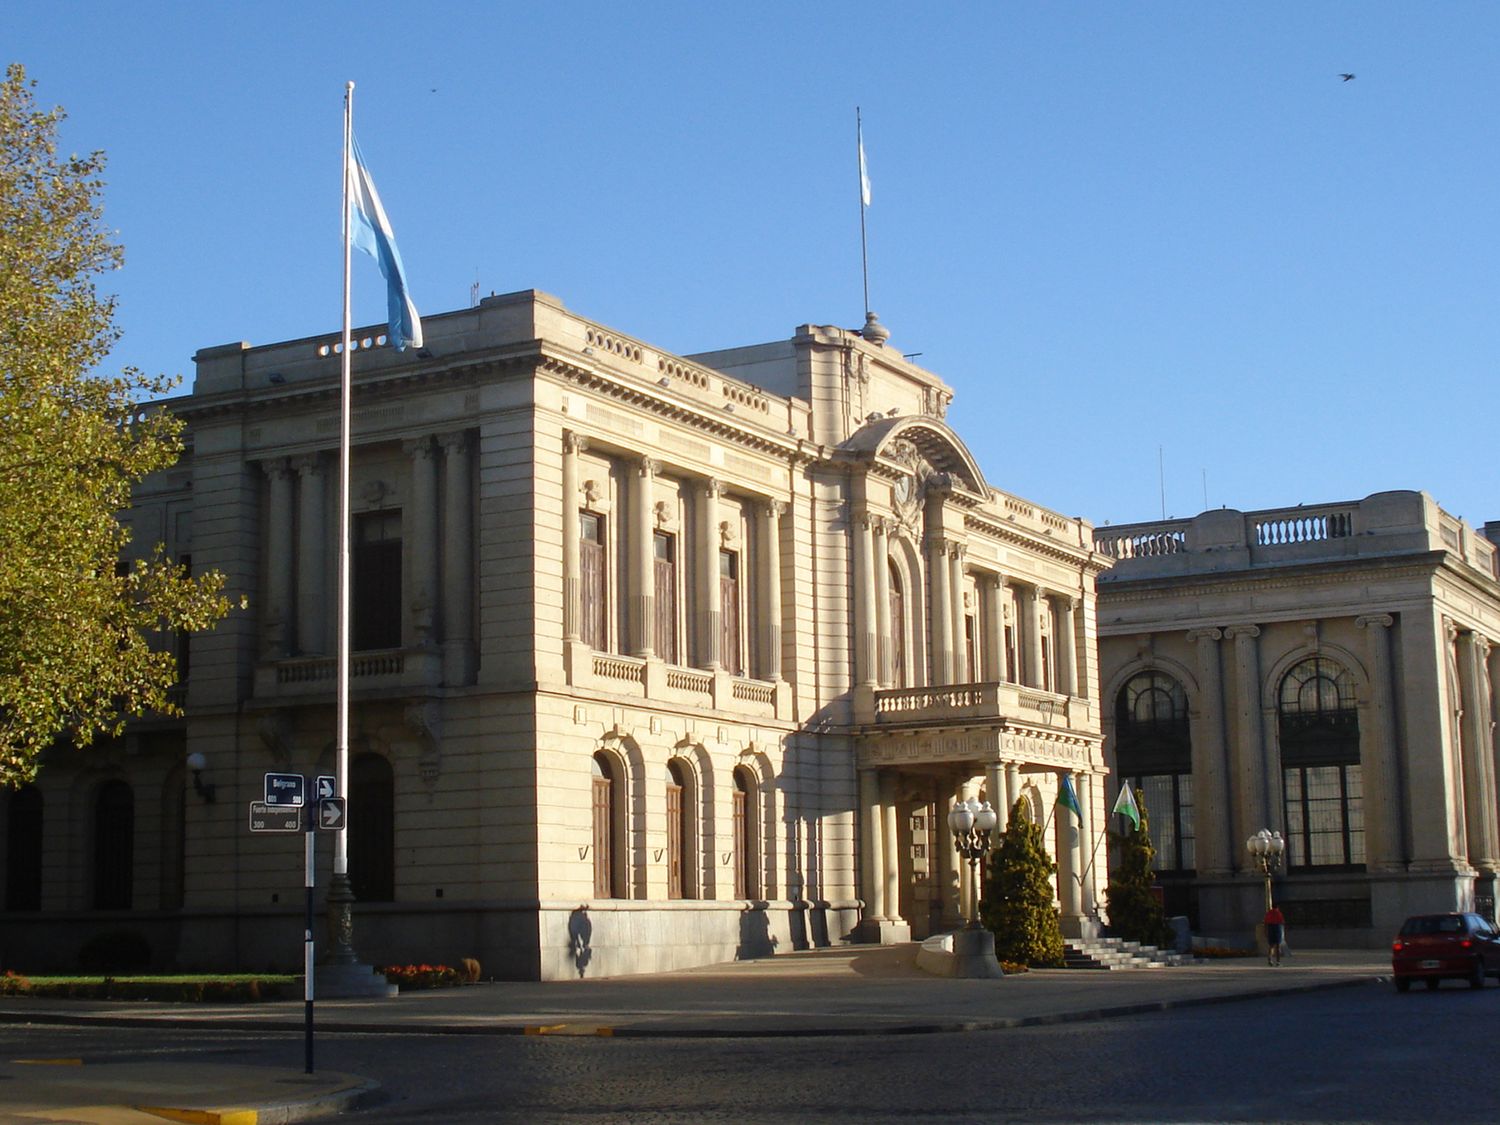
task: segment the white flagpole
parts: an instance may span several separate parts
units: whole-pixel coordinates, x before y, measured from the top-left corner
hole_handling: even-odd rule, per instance
[[[862,270],[864,297],[864,308],[868,317],[870,306],[868,292],[868,265],[867,256],[865,182],[866,176],[865,157],[862,142],[862,124],[860,107],[856,106],[857,125],[858,189],[860,204],[860,215]]]
[[[354,83],[350,80],[346,86],[343,161],[343,301],[340,406],[338,550],[337,685],[335,764],[338,795],[347,799],[348,790],[350,640],[350,465],[352,384],[350,158],[352,147],[352,102]],[[347,831],[335,832],[333,867],[335,876],[347,875]]]

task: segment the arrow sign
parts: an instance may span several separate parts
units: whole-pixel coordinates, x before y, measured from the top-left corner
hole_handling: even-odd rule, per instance
[[[317,826],[319,830],[340,831],[345,829],[347,821],[346,799],[337,797],[329,797],[318,801],[318,822]]]
[[[335,776],[319,775],[316,779],[316,794],[319,801],[335,797],[337,793],[337,780]]]

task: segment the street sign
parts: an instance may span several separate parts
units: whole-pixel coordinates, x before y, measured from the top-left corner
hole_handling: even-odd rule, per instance
[[[337,797],[329,797],[318,801],[318,821],[317,826],[319,830],[341,831],[345,829],[347,821],[346,799]]]
[[[337,796],[337,780],[335,776],[319,775],[316,779],[316,795],[319,801]]]
[[[251,832],[294,833],[301,831],[301,809],[296,807],[276,807],[264,802],[252,801],[249,805],[249,827]]]
[[[264,776],[265,788],[265,804],[274,806],[287,807],[301,807],[304,803],[305,779],[301,774],[267,772]]]

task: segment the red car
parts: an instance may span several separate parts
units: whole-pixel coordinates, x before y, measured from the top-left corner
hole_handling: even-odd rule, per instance
[[[1429,989],[1435,989],[1443,978],[1466,979],[1472,988],[1483,988],[1485,976],[1500,976],[1500,932],[1482,916],[1474,913],[1414,915],[1406,920],[1392,944],[1393,983],[1398,991],[1406,992],[1414,979],[1423,979]]]

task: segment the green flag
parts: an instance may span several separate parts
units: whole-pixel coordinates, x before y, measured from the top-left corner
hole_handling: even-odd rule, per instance
[[[1081,807],[1070,775],[1063,774],[1055,804],[1060,807],[1071,810],[1081,821],[1082,817]]]
[[[1132,787],[1128,782],[1121,785],[1118,798],[1113,808],[1113,812],[1123,816],[1130,820],[1135,828],[1139,830],[1141,823],[1140,811],[1136,801]]]

